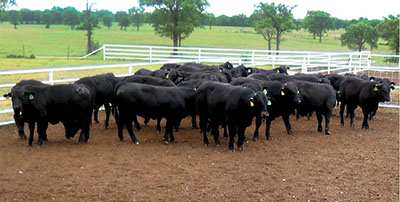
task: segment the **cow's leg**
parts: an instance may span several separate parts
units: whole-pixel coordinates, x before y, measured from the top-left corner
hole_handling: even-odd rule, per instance
[[[350,108],[348,105],[347,107],[349,111],[350,117],[350,126],[353,127],[355,126],[354,122],[355,116],[355,108]]]
[[[14,114],[14,118],[18,131],[18,135],[22,138],[26,139],[26,136],[24,130],[24,122],[17,113],[18,113],[20,112],[15,112]]]
[[[156,130],[158,134],[161,134],[162,130],[161,132],[162,129],[161,128],[161,123],[162,117],[158,118],[157,119]]]
[[[176,120],[174,124],[175,130],[177,133],[179,131],[179,127],[180,127],[181,120]]]
[[[292,132],[291,123],[290,125],[289,115],[282,115],[282,118],[284,122],[284,124],[286,128],[288,134],[291,134]]]
[[[137,117],[135,114],[133,117],[133,121],[137,130],[140,131],[142,130],[140,129],[142,129],[140,124],[137,119]]]
[[[93,114],[94,120],[97,124],[98,123],[99,123],[98,117],[99,107],[101,106],[96,106],[94,110],[94,116]]]
[[[297,120],[301,120],[301,116],[299,110],[296,110],[296,118]]]
[[[365,111],[367,110],[362,110],[363,112],[364,117],[363,119],[362,128],[366,130],[367,130],[371,129],[369,127],[368,119],[368,115],[371,114]]]
[[[138,144],[139,144],[138,140],[135,135],[133,131],[132,121],[128,120],[126,120],[125,119],[124,124],[130,136],[133,143]]]
[[[262,121],[261,117],[260,116],[256,116],[256,125],[254,133],[253,140],[256,141],[259,137],[259,129],[261,125]]]
[[[87,142],[88,142],[88,141],[90,137],[90,133],[91,119],[89,118],[87,118],[84,123],[81,129],[81,133],[84,133],[85,134],[84,138],[85,137],[84,141]],[[87,117],[91,117],[91,113],[90,115]]]
[[[228,127],[226,123],[225,123],[223,127],[224,131],[223,137],[226,138],[228,138]]]
[[[318,126],[317,130],[318,132],[322,132],[323,128],[322,130],[322,120],[323,118],[321,112],[316,112],[317,122],[318,120]]]
[[[170,133],[170,142],[174,142],[175,140],[175,138],[173,133],[173,129],[174,125],[176,130],[177,125],[179,128],[179,125],[181,121],[182,120],[173,119],[173,122],[171,122],[171,129],[169,135]]]
[[[330,131],[330,119],[332,115],[332,110],[329,110],[325,115],[325,133],[326,135],[330,135],[331,134]]]
[[[39,138],[38,137],[37,146],[40,147],[41,147],[43,143],[43,137],[46,133],[46,131],[48,126],[48,122],[46,121],[38,121],[37,124],[37,130]],[[30,144],[31,146],[31,141]]]
[[[238,138],[237,145],[238,149],[243,151],[244,149],[245,133],[245,129],[247,128],[243,126],[239,126],[238,129]]]
[[[207,135],[207,122],[208,118],[204,115],[200,114],[199,116],[199,120],[200,132],[203,133],[203,143],[206,147],[207,146],[209,145],[209,141]]]
[[[118,130],[118,134],[120,141],[123,141],[124,140],[123,133],[123,123],[120,116],[118,112],[115,113],[115,118]]]
[[[343,127],[345,124],[344,119],[344,115],[345,103],[341,102],[340,107],[340,123]]]
[[[191,115],[192,119],[192,129],[197,129],[198,127],[197,128],[196,114],[195,113]]]
[[[150,120],[150,117],[146,117],[144,120],[144,124],[147,126]]]
[[[212,126],[211,133],[213,135],[215,144],[219,147],[220,146],[220,142],[219,133],[218,125],[213,119],[211,122],[211,128]]]
[[[168,137],[169,133],[173,130],[173,124],[172,124],[170,119],[167,119],[166,123],[165,132],[163,139],[163,142],[166,144],[168,144],[169,136]]]
[[[235,125],[231,123],[228,124],[229,130],[229,141],[228,150],[233,151],[234,151],[234,141],[236,134],[237,128],[236,130],[236,125]]]
[[[273,119],[267,118],[266,121],[266,128],[265,135],[267,140],[271,140],[270,132],[270,128],[272,120]]]
[[[27,124],[29,124],[29,134],[30,132],[29,139],[29,146],[32,146],[32,143],[34,138],[35,126],[35,122],[31,121]],[[47,140],[47,137],[46,138]]]
[[[106,115],[106,119],[104,125],[104,129],[108,129],[109,124],[109,120],[110,116],[111,108],[109,104],[110,103],[106,103],[104,104]]]

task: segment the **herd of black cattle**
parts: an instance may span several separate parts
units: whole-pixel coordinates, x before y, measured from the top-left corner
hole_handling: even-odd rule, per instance
[[[132,129],[132,121],[138,130],[142,129],[136,116],[144,117],[146,125],[150,119],[157,119],[157,132],[161,132],[160,122],[162,118],[166,119],[165,135],[162,140],[166,143],[175,140],[173,130],[178,130],[181,120],[187,116],[192,116],[192,128],[197,128],[196,114],[198,116],[200,129],[204,137],[204,144],[208,145],[207,131],[211,131],[216,145],[220,145],[219,134],[219,126],[224,127],[224,137],[229,137],[229,150],[234,150],[234,137],[238,134],[237,147],[243,149],[246,128],[251,125],[254,117],[256,118],[255,141],[259,136],[259,128],[264,118],[266,125],[265,137],[271,140],[270,131],[271,121],[281,116],[288,134],[292,132],[289,116],[296,113],[297,118],[304,116],[310,116],[315,112],[318,122],[317,131],[323,131],[322,121],[325,116],[325,134],[330,135],[330,120],[335,103],[340,102],[340,121],[344,127],[344,110],[347,105],[347,113],[350,117],[350,125],[354,127],[354,112],[357,106],[361,106],[364,117],[362,128],[369,130],[368,120],[373,118],[380,102],[390,101],[390,93],[396,84],[386,79],[349,74],[307,75],[298,73],[290,77],[287,72],[288,67],[283,66],[269,70],[250,68],[241,65],[234,68],[230,62],[217,66],[191,63],[185,64],[166,64],[156,71],[141,69],[131,76],[117,78],[111,73],[82,78],[72,84],[48,85],[35,80],[24,80],[17,83],[5,97],[11,97],[16,125],[20,137],[26,139],[23,123],[28,122],[30,133],[28,145],[32,145],[36,123],[38,136],[37,146],[41,146],[43,141],[47,140],[48,123],[55,124],[63,122],[66,138],[71,138],[80,130],[79,142],[87,142],[89,138],[93,110],[94,119],[97,123],[99,106],[105,105],[106,118],[104,128],[108,128],[110,114],[113,113],[117,124],[119,139],[123,141],[123,128],[125,127],[134,143],[139,143]]]

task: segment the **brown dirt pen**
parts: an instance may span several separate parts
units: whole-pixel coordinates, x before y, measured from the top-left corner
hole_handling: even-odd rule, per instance
[[[204,147],[199,130],[191,129],[188,117],[182,123],[181,130],[175,134],[178,142],[167,145],[161,144],[162,136],[155,133],[155,121],[151,121],[138,136],[140,144],[134,145],[125,131],[125,142],[119,142],[115,122],[111,122],[109,130],[104,131],[101,124],[93,124],[91,138],[87,144],[77,145],[77,136],[72,140],[65,139],[62,125],[50,126],[48,130],[49,142],[45,142],[42,148],[28,147],[26,140],[21,140],[17,135],[15,126],[0,127],[0,201],[182,201],[345,201],[399,201],[399,117],[397,109],[380,109],[374,121],[370,123],[371,131],[361,130],[362,115],[359,108],[356,113],[356,127],[351,129],[347,119],[345,128],[339,125],[338,112],[337,107],[331,124],[332,136],[327,136],[316,131],[317,127],[315,115],[310,120],[304,119],[297,121],[292,118],[294,133],[290,135],[286,134],[281,119],[274,121],[271,128],[272,141],[261,139],[256,142],[250,140],[245,146],[245,151],[227,152],[227,139],[222,139],[222,147],[215,147],[212,140],[210,147]],[[247,138],[251,139],[254,125],[246,130]],[[99,119],[104,121],[104,113]],[[264,134],[264,124],[260,132]]]

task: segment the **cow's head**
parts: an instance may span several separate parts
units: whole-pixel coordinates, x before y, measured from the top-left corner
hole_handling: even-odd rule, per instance
[[[372,84],[371,87],[370,87],[372,91],[374,96],[378,99],[379,102],[389,102],[391,100],[390,95],[390,88],[389,86],[382,83],[373,82],[373,86]]]
[[[296,104],[300,104],[301,102],[300,96],[300,92],[297,87],[293,82],[288,82],[284,84],[283,85],[281,89],[280,95],[288,100],[292,103]]]
[[[260,117],[265,118],[270,115],[269,114],[267,109],[267,105],[268,101],[266,94],[263,93],[265,92],[259,91],[261,92],[256,92],[252,94],[248,101],[248,104],[251,109],[255,112],[257,116],[262,116]]]

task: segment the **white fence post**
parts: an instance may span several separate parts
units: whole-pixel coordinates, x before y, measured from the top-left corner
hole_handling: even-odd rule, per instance
[[[303,63],[301,67],[301,73],[306,73],[307,71],[306,59],[307,58],[303,57]],[[308,57],[309,59],[309,54]]]
[[[331,66],[331,54],[328,53],[328,74],[330,74]]]
[[[275,56],[277,55],[272,55],[272,67],[274,70],[275,66]]]
[[[103,44],[103,60],[106,60],[106,46],[107,45]]]
[[[252,65],[254,65],[254,59],[255,51],[253,49],[252,54]]]
[[[130,65],[128,69],[128,74],[131,75],[132,75],[132,65]]]
[[[52,85],[54,85],[54,73],[55,72],[51,71],[49,73],[49,83]]]
[[[149,47],[149,60],[151,64],[152,61],[152,47]]]
[[[198,63],[201,63],[201,50],[199,47],[198,54]]]

